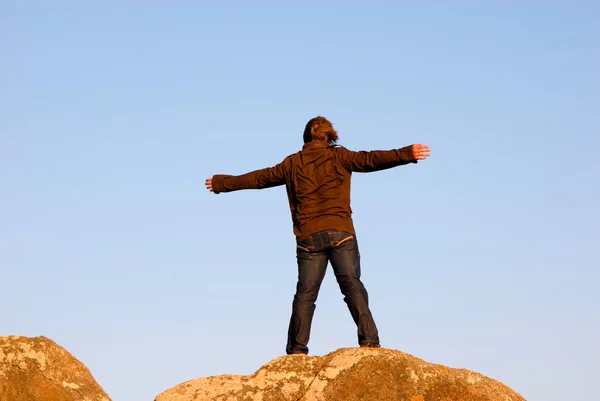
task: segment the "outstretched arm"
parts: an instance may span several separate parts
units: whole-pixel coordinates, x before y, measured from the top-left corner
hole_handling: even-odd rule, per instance
[[[410,163],[416,163],[420,160],[425,160],[430,154],[430,150],[429,146],[420,144],[414,144],[400,149],[386,150],[362,151],[355,152],[342,148],[340,151],[341,161],[345,168],[350,171],[361,172],[369,172],[382,170]]]
[[[245,189],[260,189],[272,187],[285,184],[285,170],[282,162],[276,166],[254,171],[240,176],[222,175],[215,175],[205,180],[206,189],[216,194],[223,192],[228,192]]]

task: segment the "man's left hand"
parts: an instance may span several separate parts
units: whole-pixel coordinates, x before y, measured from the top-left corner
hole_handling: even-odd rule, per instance
[[[209,191],[214,193],[212,183],[212,177],[208,178],[207,178],[205,182],[206,187]]]

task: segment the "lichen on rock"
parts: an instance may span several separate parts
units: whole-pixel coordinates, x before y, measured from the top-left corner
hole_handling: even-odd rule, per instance
[[[345,348],[321,357],[298,355],[283,356],[269,362],[252,375],[244,376],[226,375],[195,379],[176,386],[157,396],[156,401],[368,401],[524,401],[523,397],[500,382],[468,370],[451,368],[426,362],[408,354],[391,349]]]
[[[89,370],[78,360],[63,348],[51,340],[45,337],[38,337],[32,338],[20,336],[0,337],[0,401],[14,401],[18,400],[37,401],[110,401],[109,397],[93,378]]]

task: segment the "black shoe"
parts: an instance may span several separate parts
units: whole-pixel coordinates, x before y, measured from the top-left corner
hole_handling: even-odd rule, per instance
[[[360,344],[361,349],[362,348],[380,348],[380,344],[378,343],[366,342],[362,344]]]

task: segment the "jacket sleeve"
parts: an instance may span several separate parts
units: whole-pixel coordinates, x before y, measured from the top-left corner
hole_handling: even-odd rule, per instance
[[[343,148],[339,148],[339,159],[341,163],[347,170],[357,172],[372,172],[392,168],[401,165],[418,162],[413,156],[412,145],[398,149],[388,150],[360,151],[353,151]]]
[[[228,192],[245,189],[262,189],[281,185],[285,184],[285,167],[283,162],[273,167],[266,168],[250,172],[239,176],[225,175],[214,175],[212,184],[214,193],[217,194],[221,192]]]

